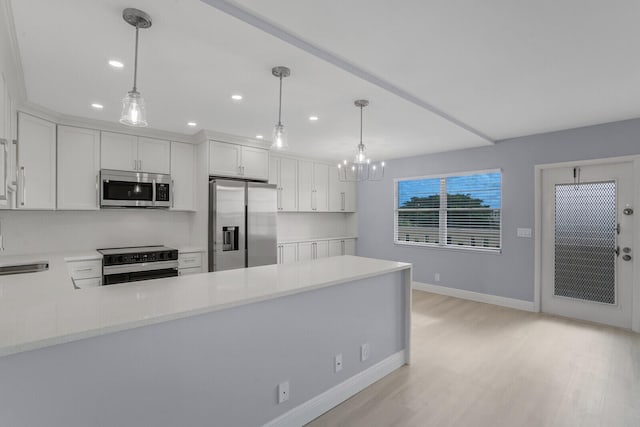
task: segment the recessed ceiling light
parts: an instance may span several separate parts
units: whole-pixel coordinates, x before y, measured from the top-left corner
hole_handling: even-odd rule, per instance
[[[191,121],[187,123],[187,125],[193,127],[197,126],[197,123],[192,121]]]
[[[309,120],[312,121],[317,121],[318,119],[318,117],[317,116],[313,116],[313,115],[309,117]]]
[[[242,100],[243,98],[243,96],[239,94],[234,94],[230,97],[234,100]]]
[[[105,107],[101,104],[97,103],[93,103],[92,102],[91,107],[97,110],[101,110]]]
[[[112,68],[120,69],[124,67],[124,64],[121,62],[117,60],[109,60],[108,63]]]
[[[258,134],[257,136],[256,134],[256,138],[259,139],[263,139],[263,135]]]

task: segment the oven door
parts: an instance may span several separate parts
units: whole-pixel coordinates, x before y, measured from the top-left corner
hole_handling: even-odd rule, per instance
[[[155,262],[120,265],[108,266],[103,266],[103,285],[109,285],[121,283],[131,282],[178,276],[178,262],[174,260],[170,261],[161,261]]]

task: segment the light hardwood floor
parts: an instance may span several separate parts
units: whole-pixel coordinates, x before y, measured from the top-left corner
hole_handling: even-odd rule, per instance
[[[531,313],[422,292],[413,291],[412,364],[396,371],[310,423],[307,427],[468,426],[621,426],[640,427],[640,335],[614,328],[575,321],[541,314]]]

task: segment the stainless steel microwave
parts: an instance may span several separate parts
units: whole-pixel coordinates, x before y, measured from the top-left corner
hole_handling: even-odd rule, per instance
[[[118,207],[141,208],[167,208],[171,207],[172,199],[172,183],[170,175],[110,170],[101,170],[101,207],[110,208]]]

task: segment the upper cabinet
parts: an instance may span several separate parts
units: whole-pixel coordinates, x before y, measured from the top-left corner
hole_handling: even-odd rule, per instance
[[[325,164],[308,161],[298,160],[298,195],[299,211],[306,212],[327,212],[329,209],[328,197],[329,183],[329,166]]]
[[[196,145],[176,142],[171,142],[171,166],[172,188],[172,205],[171,209],[185,211],[195,211],[196,174],[195,160],[196,152]]]
[[[106,169],[120,170],[127,171],[170,174],[170,156],[171,146],[169,141],[135,136],[124,134],[108,132],[102,132],[101,155],[101,168]]]
[[[269,183],[276,185],[277,191],[277,205],[279,211],[298,211],[298,206],[297,200],[298,194],[297,186],[298,182],[297,160],[283,157],[270,156],[269,175]]]
[[[209,171],[210,175],[248,178],[267,181],[269,178],[269,150],[217,141],[210,141],[210,148]]]
[[[58,146],[57,163],[57,208],[61,210],[96,210],[100,207],[99,184],[100,162],[100,131],[66,126],[58,126],[57,141]]]
[[[11,137],[10,122],[10,103],[8,89],[2,73],[0,73],[0,206],[9,206],[9,190],[10,174],[9,165]]]
[[[338,168],[334,166],[329,168],[329,211],[334,212],[356,212],[356,182],[344,182],[339,180]]]
[[[24,113],[19,113],[18,124],[18,147],[17,151],[18,163],[18,186],[17,190],[18,208],[23,209],[55,209],[56,201],[56,124]]]

